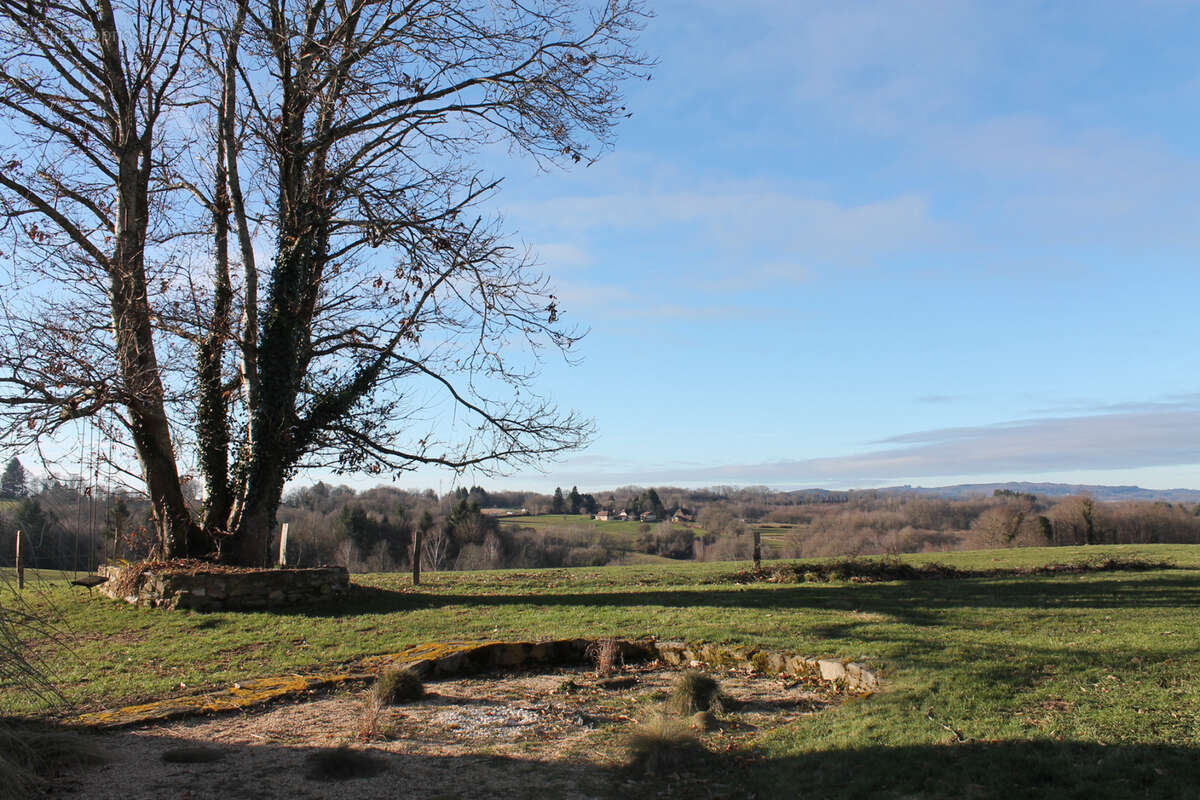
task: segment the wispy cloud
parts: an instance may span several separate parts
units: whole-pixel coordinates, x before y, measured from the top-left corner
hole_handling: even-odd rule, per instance
[[[564,313],[581,316],[591,320],[623,320],[636,319],[644,322],[658,319],[662,320],[731,319],[762,316],[762,312],[747,307],[729,304],[666,302],[652,295],[641,295],[624,286],[585,283],[559,280],[555,284],[555,294]]]
[[[1155,400],[1137,401],[1109,402],[1094,400],[1078,399],[1058,405],[1035,409],[1032,413],[1042,416],[1151,413],[1177,411],[1186,411],[1200,409],[1200,393],[1185,393],[1181,394],[1169,394]]]
[[[815,267],[869,266],[885,256],[943,240],[950,234],[948,227],[932,218],[927,200],[919,194],[906,194],[870,202],[842,204],[760,181],[731,181],[695,186],[687,190],[665,191],[649,188],[591,196],[562,196],[541,202],[509,206],[505,213],[519,224],[528,219],[572,237],[589,234],[606,235],[615,228],[624,236],[647,237],[657,233],[681,238],[711,257],[708,275],[695,275],[701,285],[724,291],[762,286],[766,282],[792,283],[807,280]],[[803,254],[801,263],[784,254]]]
[[[530,249],[539,263],[545,266],[551,271],[560,272],[565,269],[571,269],[586,266],[591,262],[590,256],[582,247],[577,244],[565,242],[544,242],[531,245]]]
[[[992,425],[946,428],[901,434],[877,442],[884,447],[846,456],[704,466],[662,465],[579,476],[590,484],[619,483],[748,484],[790,485],[857,484],[949,476],[1009,474],[1015,476],[1066,471],[1130,469],[1200,464],[1200,407],[1184,409],[1025,420]]]
[[[929,136],[929,158],[955,165],[980,186],[979,201],[1001,207],[1004,219],[1013,220],[1054,239],[1095,241],[1095,237],[1143,245],[1147,242],[1170,245],[1196,240],[1195,219],[1200,207],[1193,188],[1200,179],[1200,161],[1168,149],[1162,142],[1105,129],[1070,130],[1035,114],[999,116],[971,126],[943,130]]]

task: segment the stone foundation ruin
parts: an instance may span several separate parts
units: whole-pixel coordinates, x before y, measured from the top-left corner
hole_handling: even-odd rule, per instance
[[[107,596],[134,604],[160,608],[205,611],[244,610],[262,610],[300,605],[342,597],[349,592],[349,574],[345,567],[257,569],[234,569],[218,565],[162,563],[151,562],[117,566],[102,566],[98,572],[109,579],[98,587]]]

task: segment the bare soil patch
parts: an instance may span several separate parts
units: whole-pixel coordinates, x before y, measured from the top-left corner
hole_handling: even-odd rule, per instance
[[[389,798],[411,796],[427,798],[597,798],[618,795],[645,777],[629,772],[625,743],[639,721],[661,708],[680,672],[655,664],[622,669],[614,680],[580,668],[473,676],[428,683],[426,698],[384,709],[377,738],[365,741],[360,733],[370,688],[346,691],[239,715],[186,721],[98,735],[110,758],[104,765],[60,779],[50,796],[130,800],[141,798],[253,798],[297,800],[322,797]],[[741,672],[711,672],[735,704],[717,717],[713,730],[695,732],[704,748],[716,758],[740,751],[756,734],[820,712],[843,699],[837,688],[819,681]],[[702,796],[737,795],[737,786],[708,782]]]

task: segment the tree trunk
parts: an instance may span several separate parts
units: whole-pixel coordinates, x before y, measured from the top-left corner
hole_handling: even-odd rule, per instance
[[[222,559],[238,565],[254,567],[270,567],[270,544],[276,525],[276,513],[282,494],[283,481],[281,476],[265,485],[258,484],[252,479],[247,488],[247,495],[240,523],[232,538],[231,546],[222,552]]]
[[[126,393],[133,439],[157,521],[163,555],[169,558],[201,555],[204,548],[184,499],[164,403],[164,393],[155,352],[143,257],[147,216],[148,193],[135,143],[131,143],[122,159],[116,226],[116,241],[109,269],[110,301],[117,358]]]
[[[97,32],[102,54],[102,66],[112,92],[112,104],[117,116],[110,121],[116,159],[116,207],[113,251],[106,265],[114,342],[132,430],[132,436],[157,521],[162,552],[167,558],[199,555],[205,549],[184,499],[164,403],[164,391],[155,352],[153,324],[147,290],[144,257],[149,220],[149,181],[153,157],[153,120],[147,119],[139,130],[139,87],[129,85],[120,38],[110,2],[98,4]]]

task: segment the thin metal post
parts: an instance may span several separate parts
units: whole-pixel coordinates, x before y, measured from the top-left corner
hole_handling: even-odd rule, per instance
[[[24,534],[19,528],[16,532],[16,547],[15,560],[18,583],[18,588],[23,591],[24,585]]]
[[[419,586],[420,582],[420,569],[422,532],[420,527],[417,527],[413,535],[412,568],[412,580],[414,586]]]

